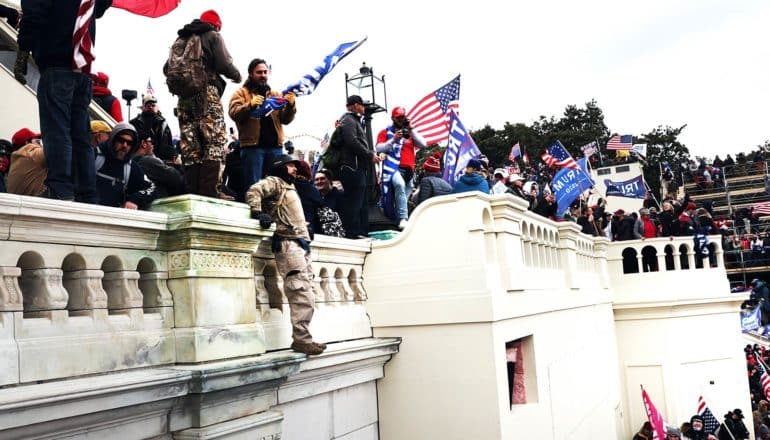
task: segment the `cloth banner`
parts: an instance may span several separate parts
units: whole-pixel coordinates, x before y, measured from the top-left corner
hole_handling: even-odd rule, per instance
[[[643,402],[648,419],[653,429],[653,439],[664,440],[666,439],[668,426],[660,413],[654,405],[646,391],[642,387],[642,396]]]
[[[598,151],[598,146],[596,142],[595,141],[580,147],[580,148],[583,153],[584,157],[589,157],[594,154]]]
[[[647,153],[647,144],[633,144],[631,150],[632,153],[635,153],[644,157],[646,157]]]
[[[760,307],[757,307],[753,310],[745,313],[741,311],[741,324],[742,332],[745,333],[756,330],[762,327],[761,322],[761,316]]]
[[[153,18],[157,18],[165,15],[177,8],[181,0],[113,0],[112,7],[122,9],[135,14]]]
[[[631,198],[644,199],[647,197],[647,191],[643,176],[641,175],[625,181],[615,182],[605,178],[604,182],[606,189],[606,196],[614,196]]]
[[[556,197],[557,203],[557,217],[562,217],[574,200],[584,191],[588,189],[592,186],[591,177],[579,169],[567,168],[562,168],[554,177],[552,181],[551,186]]]
[[[444,158],[444,170],[443,179],[453,186],[457,180],[463,173],[468,161],[482,154],[471,137],[469,132],[463,125],[454,111],[450,111],[449,133],[447,149]]]
[[[286,87],[281,94],[284,95],[290,92],[297,96],[302,96],[312,94],[322,79],[343,59],[367,40],[367,36],[359,40],[341,44],[335,50],[325,57],[323,63],[315,67],[311,73],[306,74],[297,82]],[[266,98],[261,106],[255,109],[251,112],[250,116],[257,118],[270,114],[274,110],[279,109],[286,105],[286,100],[281,97],[271,97]]]

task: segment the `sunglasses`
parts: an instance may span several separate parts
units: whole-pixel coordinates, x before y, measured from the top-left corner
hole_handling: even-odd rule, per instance
[[[133,139],[128,139],[121,137],[115,139],[115,143],[129,145],[133,143]]]

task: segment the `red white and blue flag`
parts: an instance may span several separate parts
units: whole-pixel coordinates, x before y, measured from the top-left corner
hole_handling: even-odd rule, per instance
[[[578,169],[578,164],[573,158],[562,144],[558,140],[548,148],[547,152],[542,155],[541,157],[546,164],[550,167],[557,166],[564,168]]]
[[[420,133],[428,146],[446,141],[449,136],[449,128],[450,110],[457,114],[459,109],[460,74],[452,80],[435,91],[430,93],[415,104],[407,113],[407,117],[410,121],[412,128]]]
[[[653,439],[664,440],[666,439],[668,426],[660,413],[651,401],[648,394],[642,386],[642,396],[643,402],[648,419],[653,429]]]
[[[513,145],[510,153],[509,154],[509,160],[514,162],[517,157],[521,156],[521,150],[519,142],[518,142]]]
[[[615,134],[608,140],[607,145],[607,150],[631,150],[633,145],[632,135],[619,135]]]
[[[713,434],[719,429],[720,423],[710,410],[706,404],[705,400],[703,396],[699,396],[698,401],[698,405],[696,413],[702,417],[704,421],[704,431],[709,434]]]
[[[450,119],[451,129],[448,139],[448,143],[444,158],[444,170],[443,179],[453,186],[457,180],[463,173],[469,161],[481,155],[481,152],[455,113],[450,110]]]
[[[757,356],[757,364],[761,370],[760,383],[766,398],[770,398],[770,377],[761,359]],[[756,353],[755,356],[756,358]]]
[[[154,88],[152,87],[150,78],[148,78],[148,81],[146,91],[146,95],[153,95],[154,97],[155,93]]]

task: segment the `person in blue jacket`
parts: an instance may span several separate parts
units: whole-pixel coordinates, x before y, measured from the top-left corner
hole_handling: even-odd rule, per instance
[[[480,161],[476,159],[471,159],[466,166],[464,174],[457,180],[451,192],[453,194],[472,191],[479,191],[485,194],[489,194],[489,186],[484,176],[480,172],[482,165]]]

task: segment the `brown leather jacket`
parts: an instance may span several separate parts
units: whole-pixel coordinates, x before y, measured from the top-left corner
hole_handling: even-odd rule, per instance
[[[275,234],[284,238],[305,238],[309,243],[310,239],[301,202],[294,185],[286,182],[277,176],[269,176],[252,185],[246,194],[246,201],[252,211],[269,213],[276,224]]]
[[[229,115],[236,124],[238,131],[241,148],[246,148],[254,146],[258,144],[260,135],[260,119],[248,116],[254,109],[251,105],[251,100],[255,95],[246,87],[241,87],[232,95],[229,105]],[[277,111],[273,111],[270,116],[272,118],[278,138],[276,147],[283,145],[284,137],[282,125],[287,125],[293,121],[296,113],[296,106],[288,104]],[[280,96],[280,93],[271,90],[270,96]]]

